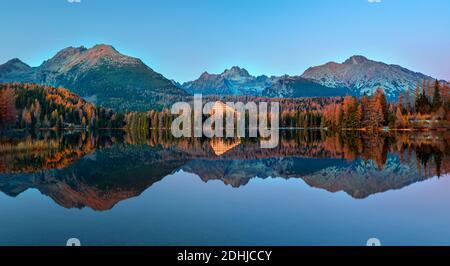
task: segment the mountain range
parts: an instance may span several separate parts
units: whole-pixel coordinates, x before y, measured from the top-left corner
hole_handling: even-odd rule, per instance
[[[333,88],[348,88],[356,95],[362,95],[364,94],[371,95],[377,88],[382,87],[388,97],[392,99],[398,97],[401,92],[409,89],[414,90],[418,84],[424,81],[434,81],[435,79],[429,76],[409,70],[397,65],[390,65],[380,62],[373,61],[361,56],[354,56],[341,63],[330,62],[324,65],[308,68],[300,77],[311,80],[325,86]]]
[[[207,95],[234,95],[257,96],[280,98],[318,97],[352,95],[359,96],[366,94],[370,95],[379,87],[384,88],[386,94],[390,100],[396,99],[402,91],[415,89],[416,85],[426,80],[433,81],[432,77],[412,71],[397,65],[391,65],[367,59],[363,56],[353,56],[342,63],[330,62],[323,65],[309,68],[301,75],[295,76],[252,76],[246,69],[236,66],[230,68],[219,74],[212,74],[205,72],[196,80],[181,84],[173,80],[169,80],[146,65],[139,59],[121,54],[116,49],[109,45],[101,44],[88,49],[84,47],[71,47],[63,49],[54,56],[37,67],[31,67],[18,59],[13,59],[0,66],[0,82],[19,82],[36,83],[45,85],[65,87],[89,101],[110,108],[121,111],[144,111],[150,109],[160,109],[195,93],[201,93]]]
[[[58,142],[69,137],[72,143],[58,148],[56,154],[52,154],[50,158],[42,151],[32,151],[24,153],[5,153],[0,156],[0,168],[0,190],[9,196],[16,197],[28,189],[33,188],[50,197],[60,205],[69,208],[82,208],[87,206],[95,210],[109,210],[120,201],[137,196],[157,182],[174,173],[180,171],[194,174],[206,182],[217,180],[236,188],[244,186],[254,179],[282,178],[287,179],[301,179],[311,187],[323,189],[333,193],[342,191],[357,199],[363,199],[375,194],[402,188],[438,175],[437,170],[446,173],[450,170],[446,153],[440,165],[436,166],[430,161],[422,168],[417,164],[424,163],[418,156],[422,154],[431,159],[433,147],[429,145],[424,151],[414,150],[408,159],[394,153],[387,154],[381,171],[376,161],[363,159],[343,160],[341,154],[333,150],[324,142],[313,142],[296,145],[287,140],[275,149],[261,149],[257,143],[242,143],[221,155],[217,155],[211,142],[198,141],[174,143],[154,142],[155,146],[114,143],[116,136],[103,136],[99,138],[85,138],[75,133],[61,137]],[[31,157],[35,163],[36,168],[23,171],[23,163],[28,165]],[[58,158],[62,164],[50,166],[46,161],[54,162]]]
[[[249,72],[245,69],[234,65],[231,69],[226,69],[222,74],[210,74],[207,72],[202,73],[200,77],[196,80],[184,83],[182,86],[188,93],[199,93],[207,95],[246,95],[257,96],[262,95],[264,90],[268,87],[272,86],[279,77],[269,77],[264,75],[256,77],[249,74]]]
[[[292,76],[251,76],[246,69],[235,66],[219,74],[211,74],[204,72],[197,80],[184,83],[181,87],[190,93],[214,94],[223,95],[245,95],[269,97],[284,98],[309,97],[318,97],[352,95],[356,96],[371,95],[377,88],[382,87],[389,99],[394,100],[404,91],[415,89],[418,83],[422,84],[423,81],[434,81],[435,79],[429,76],[409,70],[397,65],[390,65],[380,62],[370,60],[363,56],[353,56],[342,63],[330,62],[324,65],[308,68],[302,75]]]
[[[333,96],[341,96],[351,94],[351,91],[344,88],[333,88],[322,85],[317,82],[297,76],[292,77],[286,75],[278,77],[274,76],[269,77],[265,75],[257,76],[253,76],[245,69],[234,65],[231,69],[226,69],[222,74],[210,74],[206,71],[196,80],[184,83],[180,86],[189,93],[200,93],[206,95],[215,95],[258,96],[278,98],[318,97]]]
[[[152,108],[159,109],[174,99],[187,94],[184,90],[180,89],[162,75],[156,72],[146,65],[139,59],[123,55],[109,45],[97,45],[89,49],[82,47],[75,48],[71,47],[62,50],[53,57],[37,67],[31,67],[17,59],[13,59],[0,66],[0,82],[29,82],[53,86],[65,87],[88,100],[103,106],[118,110],[143,111]]]

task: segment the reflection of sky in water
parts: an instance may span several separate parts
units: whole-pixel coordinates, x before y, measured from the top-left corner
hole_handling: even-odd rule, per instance
[[[429,179],[403,188],[373,195],[363,200],[355,200],[344,192],[332,193],[319,189],[311,188],[300,179],[253,179],[245,186],[236,189],[225,185],[220,181],[211,181],[206,184],[193,174],[178,172],[156,183],[138,197],[119,202],[113,209],[105,212],[95,212],[90,209],[65,209],[35,190],[28,190],[14,199],[0,192],[0,211],[2,215],[0,222],[0,244],[45,244],[64,245],[66,238],[79,237],[83,244],[107,244],[182,245],[186,244],[203,245],[234,245],[363,245],[369,237],[379,237],[384,245],[428,245],[450,244],[450,213],[448,209],[450,181],[449,176]]]

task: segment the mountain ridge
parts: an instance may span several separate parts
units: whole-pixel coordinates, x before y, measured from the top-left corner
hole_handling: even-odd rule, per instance
[[[225,70],[220,74],[210,74],[206,71],[201,74],[199,78],[193,81],[183,83],[181,87],[190,93],[198,93],[224,95],[244,95],[287,98],[308,97],[322,97],[352,95],[356,96],[369,95],[373,94],[379,87],[383,88],[388,98],[395,101],[402,92],[415,89],[418,84],[424,81],[432,81],[437,80],[430,76],[410,70],[399,65],[375,61],[361,55],[353,55],[341,63],[331,61],[322,65],[310,67],[304,71],[302,75],[292,76],[288,75],[280,76],[251,76],[246,69],[235,66]]]
[[[366,94],[373,94],[377,88],[382,87],[389,98],[394,99],[398,97],[400,93],[409,90],[414,90],[417,84],[424,80],[429,81],[434,81],[435,79],[419,72],[415,72],[401,66],[394,64],[387,64],[382,62],[371,60],[361,55],[355,55],[341,63],[331,62],[321,65],[308,68],[301,76],[302,77],[316,82],[325,86],[334,88],[345,87],[352,91],[355,95],[360,96]]]
[[[253,76],[244,68],[238,66],[234,66],[226,70],[219,74],[211,74],[205,71],[201,74],[199,78],[193,81],[186,82],[182,84],[182,88],[191,93],[201,93],[207,95],[239,95],[260,96],[265,88],[271,85],[273,81],[272,79],[264,75],[258,76]]]
[[[423,81],[435,81],[432,77],[397,65],[371,60],[361,55],[353,55],[341,63],[332,61],[318,66],[309,67],[300,75],[288,76],[251,75],[245,68],[233,66],[218,74],[214,74],[204,71],[198,79],[181,84],[174,80],[169,80],[149,67],[139,59],[122,54],[111,45],[99,44],[89,48],[83,46],[64,48],[37,67],[31,67],[17,58],[12,59],[0,66],[0,82],[15,82],[32,83],[67,88],[91,102],[119,111],[146,111],[150,109],[160,110],[195,93],[224,96],[257,96],[277,98],[324,97],[352,95],[354,96],[369,95],[381,86],[390,100],[396,100],[402,91],[412,90]]]
[[[146,65],[140,59],[121,54],[112,45],[100,44],[89,48],[83,46],[77,47],[68,47],[59,51],[51,58],[43,62],[40,66],[33,68],[27,68],[19,63],[19,59],[0,65],[0,82],[28,82],[58,87],[65,87],[87,99],[95,99],[95,103],[117,110],[138,111],[145,111],[151,109],[160,109],[186,95],[186,92],[175,85],[169,80]],[[13,71],[7,71],[18,65],[22,67]]]

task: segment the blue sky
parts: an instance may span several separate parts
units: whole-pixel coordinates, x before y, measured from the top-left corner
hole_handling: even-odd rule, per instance
[[[360,54],[374,60],[397,64],[439,78],[450,80],[450,16],[450,0],[382,0],[378,3],[372,3],[380,0],[185,0],[126,0],[75,0],[81,3],[71,3],[67,0],[0,0],[1,22],[0,63],[16,57],[33,66],[37,66],[63,48],[69,46],[91,46],[98,43],[112,44],[120,52],[140,58],[151,67],[167,77],[181,82],[195,79],[205,70],[211,73],[218,73],[234,65],[245,67],[252,74],[280,75],[285,74],[296,75],[302,73],[306,68],[332,61],[340,62],[355,54]]]

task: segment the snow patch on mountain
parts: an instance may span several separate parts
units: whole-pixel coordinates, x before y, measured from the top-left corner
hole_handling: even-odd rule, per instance
[[[274,78],[270,78],[264,75],[260,76],[252,76],[246,69],[234,66],[231,68],[226,70],[220,74],[210,74],[207,72],[202,73],[200,77],[197,80],[184,83],[182,86],[188,93],[201,93],[207,95],[248,95],[257,96],[261,95],[265,88],[272,86],[274,82]]]

